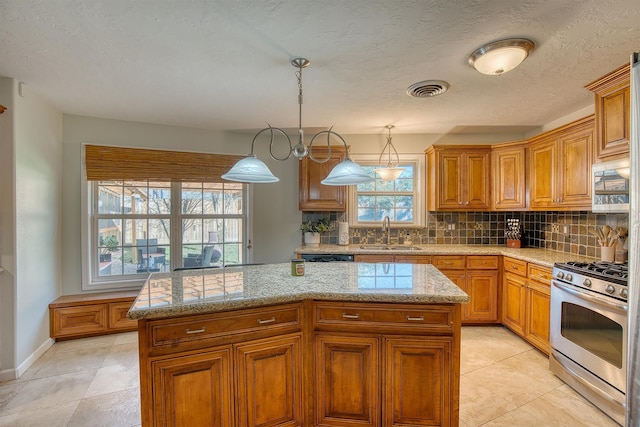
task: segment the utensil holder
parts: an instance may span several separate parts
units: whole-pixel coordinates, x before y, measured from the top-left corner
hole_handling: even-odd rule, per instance
[[[613,262],[615,258],[615,246],[602,246],[601,249],[601,261],[606,262]]]

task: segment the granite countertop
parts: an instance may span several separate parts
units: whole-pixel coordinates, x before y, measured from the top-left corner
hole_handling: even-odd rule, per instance
[[[417,249],[401,249],[398,245],[395,250],[379,249],[380,245],[363,245],[371,247],[364,249],[359,245],[320,245],[318,246],[300,246],[293,251],[297,254],[387,254],[410,255],[503,255],[548,267],[552,267],[555,262],[581,261],[590,262],[598,260],[596,258],[575,254],[538,248],[508,248],[504,246],[490,245],[411,245]]]
[[[380,264],[337,262],[333,263],[305,263],[305,276],[291,276],[291,267],[288,263],[214,269],[177,271],[170,273],[152,273],[128,313],[128,317],[133,320],[159,318],[225,311],[301,301],[307,299],[362,302],[431,303],[465,303],[470,297],[432,265],[418,264]]]

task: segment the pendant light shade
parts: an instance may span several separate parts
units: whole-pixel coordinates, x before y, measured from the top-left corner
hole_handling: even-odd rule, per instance
[[[374,177],[370,176],[357,164],[350,160],[346,140],[331,129],[322,131],[315,134],[307,146],[303,140],[302,115],[302,69],[307,67],[310,63],[306,58],[295,58],[290,63],[298,69],[296,75],[298,82],[298,104],[299,108],[298,135],[297,145],[292,145],[291,140],[284,130],[270,126],[261,130],[254,136],[250,153],[246,158],[239,161],[226,173],[220,177],[226,180],[247,183],[271,183],[279,181],[264,163],[255,157],[254,148],[257,137],[264,132],[269,132],[270,136],[269,145],[269,153],[274,160],[287,161],[292,155],[299,159],[309,157],[312,162],[323,163],[331,159],[331,144],[330,139],[332,135],[340,140],[344,146],[346,154],[346,160],[335,166],[327,177],[321,183],[325,185],[339,186],[344,185],[353,185],[373,181]],[[327,157],[323,159],[314,158],[311,148],[316,138],[325,134],[327,135]],[[289,150],[285,157],[279,158],[272,152],[275,141],[274,132],[280,134],[289,145]]]
[[[252,154],[251,154],[240,160],[226,173],[221,176],[221,178],[231,181],[249,183],[272,183],[280,181],[270,170],[267,165]]]
[[[392,125],[387,125],[386,128],[388,132],[387,142],[383,148],[378,161],[379,165],[381,164],[382,158],[386,150],[388,150],[388,161],[385,167],[380,166],[374,169],[374,172],[378,174],[382,180],[392,181],[398,178],[402,174],[405,169],[398,167],[399,160],[399,156],[392,142],[391,133],[391,129],[395,127]],[[392,149],[394,153],[396,161],[394,165],[392,162]]]
[[[534,47],[534,43],[527,39],[516,38],[497,41],[484,45],[474,51],[470,56],[468,60],[469,64],[482,74],[491,75],[500,75],[512,70],[525,60]]]
[[[331,186],[355,185],[370,182],[375,179],[365,171],[361,166],[347,158],[333,168],[327,177],[321,181],[321,184]]]

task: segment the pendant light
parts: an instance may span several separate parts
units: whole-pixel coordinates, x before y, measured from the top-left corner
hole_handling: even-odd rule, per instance
[[[406,169],[397,167],[399,163],[399,155],[392,143],[391,130],[395,127],[392,125],[385,126],[388,131],[387,142],[380,155],[378,162],[379,166],[373,170],[384,180],[391,181],[396,180]],[[388,150],[388,160],[385,167],[381,167],[382,158],[386,150]],[[396,160],[395,164],[392,163],[392,149],[394,153]]]
[[[250,155],[236,163],[229,171],[221,176],[224,180],[247,183],[269,183],[280,181],[269,169],[266,164],[257,158],[254,153],[254,148],[257,137],[264,132],[269,131],[270,136],[269,149],[270,156],[275,160],[282,161],[288,160],[292,155],[300,160],[308,156],[310,160],[319,163],[326,163],[331,158],[331,136],[335,137],[345,146],[345,159],[331,170],[329,174],[321,183],[330,186],[356,185],[373,181],[375,178],[367,173],[362,167],[350,159],[347,143],[342,136],[330,129],[321,131],[314,135],[308,146],[303,142],[302,113],[303,94],[302,89],[302,69],[307,67],[310,63],[306,58],[295,58],[290,63],[297,68],[296,75],[298,83],[298,101],[299,107],[298,138],[297,144],[293,146],[291,140],[284,130],[270,126],[259,131],[253,138]],[[289,151],[286,157],[279,158],[274,155],[273,148],[275,140],[274,131],[282,135],[289,145]],[[315,140],[322,135],[326,135],[326,141],[328,149],[327,157],[323,159],[317,159],[313,156],[312,147]]]

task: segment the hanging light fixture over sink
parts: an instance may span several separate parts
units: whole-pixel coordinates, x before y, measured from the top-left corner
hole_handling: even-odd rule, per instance
[[[391,131],[394,127],[393,125],[388,125],[384,127],[388,130],[387,142],[383,148],[378,161],[379,166],[373,170],[384,180],[392,181],[398,178],[406,169],[398,167],[399,161],[399,156],[397,151],[392,142]],[[386,166],[382,167],[382,158],[386,150],[388,153],[388,158]],[[392,162],[392,149],[395,156],[395,163]]]
[[[290,63],[297,68],[296,75],[298,83],[298,95],[299,115],[298,138],[297,144],[293,146],[291,140],[284,130],[270,126],[259,131],[253,138],[250,154],[236,163],[229,171],[221,176],[225,180],[247,183],[269,183],[280,181],[269,169],[266,164],[257,158],[254,153],[254,148],[257,137],[264,132],[269,132],[270,137],[269,146],[269,153],[274,160],[287,161],[292,155],[300,160],[306,157],[317,163],[325,163],[331,158],[331,137],[336,138],[344,145],[346,156],[344,160],[333,168],[325,179],[321,181],[322,184],[331,186],[354,185],[373,181],[374,177],[370,175],[359,165],[350,159],[346,142],[343,137],[330,128],[315,134],[308,145],[303,142],[302,113],[303,94],[302,89],[302,69],[307,67],[311,63],[306,58],[295,58]],[[327,157],[323,159],[317,159],[313,156],[312,147],[315,140],[322,136],[326,136],[326,142],[328,149]],[[282,135],[289,145],[289,153],[284,157],[278,157],[274,155],[273,148],[276,134]]]

